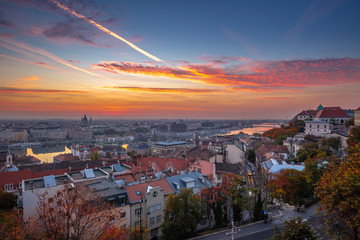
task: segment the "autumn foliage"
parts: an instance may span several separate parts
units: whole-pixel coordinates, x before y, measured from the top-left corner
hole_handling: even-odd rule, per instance
[[[342,239],[360,239],[360,144],[358,144],[348,149],[349,155],[345,157],[343,161],[339,163],[335,162],[330,164],[327,168],[316,188],[316,193],[321,201],[321,209],[326,217],[326,221],[329,231],[337,235]]]
[[[303,132],[304,130],[304,122],[299,120],[295,120],[291,122],[290,122],[288,126],[283,125],[279,128],[275,128],[271,129],[270,130],[263,133],[262,136],[274,139],[277,144],[282,144],[282,141],[286,139],[287,137],[291,137],[295,136],[298,132]]]

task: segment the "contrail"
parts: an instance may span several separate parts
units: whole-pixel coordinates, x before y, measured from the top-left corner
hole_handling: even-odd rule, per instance
[[[107,77],[93,73],[84,69],[80,68],[68,63],[64,60],[40,48],[30,46],[30,45],[24,43],[18,42],[14,40],[10,40],[3,38],[2,40],[14,45],[18,47],[29,51],[46,57],[52,60],[62,64],[79,71],[95,76],[104,78],[108,78]]]
[[[0,55],[1,57],[5,57],[10,59],[23,62],[36,65],[38,66],[47,68],[57,70],[57,68],[52,67],[39,63],[29,61],[13,57],[1,54]]]
[[[150,58],[158,62],[161,62],[166,63],[166,62],[154,56],[138,47],[132,43],[123,38],[122,37],[106,28],[92,20],[87,18],[84,16],[61,4],[55,0],[50,0],[48,1],[60,8],[69,13],[77,17],[86,21],[99,29],[104,32],[122,41],[137,51]]]

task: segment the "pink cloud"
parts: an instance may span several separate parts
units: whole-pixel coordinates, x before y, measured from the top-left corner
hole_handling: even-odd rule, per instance
[[[326,86],[347,84],[354,83],[360,83],[360,59],[348,58],[331,58],[329,59],[312,59],[294,60],[272,61],[253,61],[249,62],[229,68],[214,66],[206,64],[189,64],[178,66],[178,68],[174,68],[163,66],[146,66],[134,63],[116,62],[101,62],[94,67],[116,74],[126,73],[182,79],[192,81],[199,81],[208,84],[225,86],[233,90],[256,91],[278,91],[283,89],[308,87],[313,86]]]

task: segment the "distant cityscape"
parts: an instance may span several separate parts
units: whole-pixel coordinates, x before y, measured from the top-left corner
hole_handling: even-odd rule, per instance
[[[299,160],[299,152],[312,141],[318,142],[322,139],[338,139],[340,145],[330,148],[335,157],[343,158],[346,154],[347,142],[352,127],[360,126],[360,108],[353,110],[344,110],[339,107],[324,107],[320,105],[314,110],[303,110],[290,121],[247,120],[95,120],[85,115],[78,120],[54,120],[2,121],[0,135],[2,151],[0,153],[0,187],[18,196],[17,207],[22,210],[24,219],[35,217],[38,203],[36,195],[46,190],[49,198],[70,184],[75,185],[85,182],[89,191],[96,191],[104,200],[112,203],[113,207],[122,212],[121,224],[131,229],[147,227],[149,239],[160,235],[164,216],[163,209],[170,194],[177,194],[182,189],[192,189],[194,194],[199,194],[205,188],[222,183],[222,177],[230,173],[244,178],[246,188],[260,188],[283,170],[290,169],[301,171],[305,169],[304,160]],[[196,231],[201,231],[213,227],[216,223],[213,217],[206,218],[197,226]],[[272,131],[280,132],[284,129],[294,129],[297,123],[299,129],[289,136],[271,137]],[[52,160],[45,161],[39,160],[36,155],[55,153]],[[253,217],[243,211],[241,218],[243,222],[251,221]],[[150,209],[148,214],[139,213],[141,208]],[[149,194],[154,197],[143,199]],[[160,190],[163,194],[154,194]],[[249,156],[250,151],[254,156]]]

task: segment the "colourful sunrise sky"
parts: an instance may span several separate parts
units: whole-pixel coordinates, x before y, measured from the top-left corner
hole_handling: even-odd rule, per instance
[[[317,107],[320,103],[324,106],[339,106],[346,109],[360,107],[360,1],[342,0],[257,1],[253,0],[215,1],[210,0],[152,1],[140,1],[44,0],[1,0],[0,5],[0,101],[0,119],[22,118],[26,119],[47,118],[78,118],[86,113],[95,119],[114,118],[199,118],[234,119],[289,119],[302,110]]]

